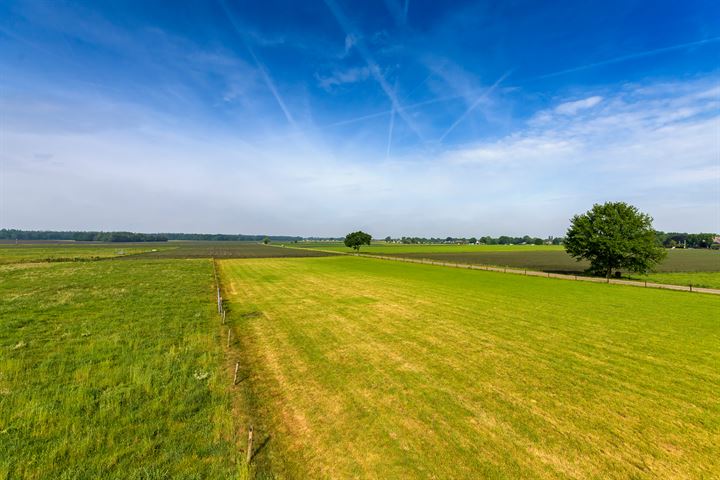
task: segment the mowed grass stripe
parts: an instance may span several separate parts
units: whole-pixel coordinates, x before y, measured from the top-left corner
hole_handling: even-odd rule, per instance
[[[280,472],[291,476],[460,477],[478,476],[539,478],[570,477],[706,477],[718,468],[720,415],[715,393],[720,385],[720,329],[717,316],[720,299],[709,296],[441,268],[350,257],[317,259],[220,261],[223,282],[232,283],[231,312],[244,334],[241,340],[256,373],[252,381],[271,429],[273,444],[266,452]]]

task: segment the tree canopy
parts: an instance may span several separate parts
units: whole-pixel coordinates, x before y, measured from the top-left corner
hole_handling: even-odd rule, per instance
[[[344,245],[357,251],[359,251],[361,245],[370,245],[372,239],[371,235],[361,231],[358,231],[347,234],[344,240]]]
[[[636,207],[622,202],[608,202],[602,205],[596,204],[587,212],[573,217],[564,241],[566,251],[574,258],[589,260],[591,264],[589,271],[594,274],[610,277],[613,271],[626,270],[640,274],[648,272],[665,257],[666,253],[656,240],[656,233],[652,226],[652,217],[639,211]]]

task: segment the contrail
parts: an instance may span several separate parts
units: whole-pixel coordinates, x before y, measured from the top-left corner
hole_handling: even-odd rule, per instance
[[[391,148],[395,117],[395,110],[394,107],[391,111],[389,129],[388,136],[388,140],[386,154],[386,159],[389,158]],[[398,78],[396,77],[394,88],[394,93],[396,96],[397,92]]]
[[[494,90],[503,80],[509,76],[512,71],[512,69],[503,75],[490,87],[471,104],[465,112],[447,129],[439,139],[439,142],[442,142],[446,136],[454,130],[456,126],[462,122],[480,103],[483,100],[494,91]]]
[[[387,110],[339,121],[327,124],[320,128],[340,126],[374,118],[376,118],[391,114],[393,109]],[[437,103],[465,98],[466,95],[452,95],[450,96],[440,97],[419,102],[412,104],[405,105],[402,109],[408,111],[414,108]]]
[[[287,107],[283,99],[280,95],[273,81],[264,65],[259,60],[255,54],[251,46],[246,41],[246,46],[256,65],[262,75],[267,87],[272,93],[287,119],[292,126],[296,126],[295,121]]]
[[[370,53],[365,47],[363,42],[359,35],[355,35],[359,38],[355,46],[367,65],[373,77],[378,83],[398,114],[420,139],[424,142],[424,137],[412,120],[407,114],[399,103],[396,96],[382,74],[379,67]],[[333,14],[346,35],[354,34],[353,30],[349,22],[337,5],[333,0],[325,0],[326,4]]]
[[[402,0],[385,0],[386,7],[390,12],[398,26],[403,27],[406,25],[407,18],[408,6],[409,1],[407,0],[401,4]]]
[[[234,17],[229,10],[223,0],[218,0],[226,16],[240,37],[251,56],[263,79],[267,87],[271,92],[287,120],[293,127],[298,127],[292,115],[288,109],[283,99],[279,93],[272,78],[263,63],[258,58],[247,39],[242,30],[237,24]]]
[[[575,72],[602,66],[655,55],[695,46],[699,46],[720,41],[720,37],[714,37],[712,38],[670,46],[621,56],[606,60],[567,69],[538,76],[532,78],[526,81],[549,78]]]

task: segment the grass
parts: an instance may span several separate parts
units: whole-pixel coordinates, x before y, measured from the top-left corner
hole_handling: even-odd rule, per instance
[[[349,257],[303,259],[224,260],[218,263],[251,377],[264,423],[257,433],[270,441],[261,455],[281,477],[398,478],[709,478],[720,469],[720,408],[718,403],[720,351],[720,298],[707,295],[499,274]]]
[[[589,262],[578,262],[567,254],[564,250],[529,251],[493,251],[469,253],[402,253],[397,255],[412,258],[426,258],[446,262],[494,265],[554,272],[560,272],[581,273],[589,266]],[[720,252],[707,249],[689,249],[687,250],[668,250],[667,258],[658,266],[658,271],[663,273],[678,272],[720,272]]]
[[[236,478],[238,474],[236,424],[223,348],[214,301],[212,263],[206,260],[139,261],[131,262],[113,260],[98,262],[53,263],[0,266],[0,450],[0,478],[56,479],[105,478],[142,479],[165,478]]]
[[[645,276],[632,276],[629,278],[655,283],[659,283],[679,285],[690,285],[696,287],[720,289],[720,272],[673,272],[669,273],[655,273]]]
[[[40,244],[32,245],[22,244],[18,245],[6,244],[0,244],[0,264],[55,261],[72,261],[93,260],[149,252],[153,250],[163,251],[171,248],[167,244],[157,245],[146,245],[109,243],[111,244]]]
[[[382,243],[373,243],[369,246],[365,245],[361,247],[360,252],[372,254],[404,254],[408,253],[419,254],[431,253],[448,254],[480,252],[517,252],[540,251],[559,251],[563,250],[563,246],[542,245],[538,246],[534,245],[481,245],[459,244],[404,244]],[[351,253],[355,251],[345,246],[341,243],[319,242],[312,243],[308,242],[294,244],[287,244],[290,246],[340,252]]]
[[[145,254],[133,259],[170,258],[263,258],[286,257],[317,257],[328,256],[326,252],[286,248],[282,248],[280,243],[269,246],[254,242],[212,241],[201,242],[197,241],[181,242],[171,242],[174,248]]]

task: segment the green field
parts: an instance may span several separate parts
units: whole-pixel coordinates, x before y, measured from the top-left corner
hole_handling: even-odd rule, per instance
[[[720,297],[400,263],[244,242],[173,242],[163,245],[0,245],[0,385],[0,478],[459,478],[703,478],[720,468],[720,405],[715,394],[720,387],[720,322]],[[227,325],[221,325],[214,304],[212,256],[218,261],[228,313]],[[681,273],[655,273],[651,282],[684,275],[716,283],[717,272]],[[244,462],[248,424],[256,427],[251,467]],[[709,257],[683,250],[680,264],[704,265]],[[489,254],[534,255],[564,253],[549,249],[484,253]],[[239,384],[231,385],[235,362],[239,362]]]
[[[377,254],[434,253],[447,254],[481,252],[517,252],[540,251],[563,251],[563,246],[543,245],[481,245],[459,244],[402,244],[373,242],[370,246],[361,246],[361,253]],[[355,251],[345,246],[341,243],[317,242],[303,242],[296,244],[287,244],[288,246],[351,253]]]
[[[470,271],[342,256],[313,259],[228,260],[219,262],[232,320],[236,326],[262,421],[259,436],[270,440],[257,460],[270,465],[280,478],[710,478],[720,470],[720,406],[716,395],[720,387],[720,322],[720,298],[716,296]]]
[[[514,246],[492,245],[488,246],[464,245],[414,245],[392,244],[375,244],[361,247],[361,253],[395,256],[416,259],[425,259],[448,263],[483,265],[533,270],[556,273],[581,274],[589,267],[589,263],[585,261],[578,262],[567,254],[562,246],[544,246],[524,245]],[[628,279],[677,285],[720,289],[720,251],[705,249],[675,249],[667,251],[667,257],[652,274],[643,276],[631,274],[624,274]],[[323,247],[319,242],[308,247],[341,252],[350,252],[351,250],[338,244]]]
[[[104,244],[36,244],[32,245],[26,244],[15,245],[11,244],[0,244],[0,264],[19,263],[34,261],[38,262],[51,261],[68,261],[91,260],[143,253],[155,250],[159,252],[173,248],[164,243],[159,245],[151,244],[129,244],[108,243]]]
[[[293,248],[284,248],[280,244],[266,245],[255,242],[211,241],[178,241],[169,243],[171,248],[143,254],[142,259],[159,258],[262,258],[287,257],[316,257],[329,256],[326,252]]]
[[[691,285],[694,287],[720,289],[720,272],[671,272],[669,273],[654,273],[643,276],[636,276],[632,275],[627,278],[632,279],[654,283],[680,285],[686,286]]]
[[[584,261],[578,262],[562,250],[524,250],[518,249],[513,251],[442,252],[423,252],[381,253],[385,255],[416,259],[425,259],[448,263],[485,265],[571,274],[582,274],[590,264]],[[711,288],[720,288],[720,252],[706,249],[679,250],[668,250],[667,258],[656,268],[657,272],[644,276],[625,274],[627,278],[651,282]]]
[[[212,262],[207,260],[111,261],[3,265],[0,271],[0,478],[47,479],[116,478],[121,479],[190,478],[237,478],[239,449],[236,433],[241,430],[233,413],[223,340],[215,307]]]

